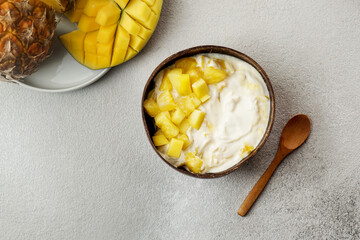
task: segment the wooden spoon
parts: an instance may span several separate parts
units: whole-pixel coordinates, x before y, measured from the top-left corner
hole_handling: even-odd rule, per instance
[[[310,133],[311,128],[311,124],[310,119],[305,115],[301,114],[293,117],[288,121],[284,128],[282,132],[278,150],[274,159],[270,165],[255,185],[246,198],[238,210],[238,214],[241,216],[245,216],[264,188],[272,175],[278,166],[285,157],[297,148],[303,144],[308,137]]]

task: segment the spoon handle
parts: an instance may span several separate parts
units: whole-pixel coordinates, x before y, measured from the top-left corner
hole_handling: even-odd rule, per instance
[[[274,159],[271,163],[270,165],[264,173],[260,178],[243,202],[238,211],[239,216],[245,216],[256,200],[265,187],[274,172],[280,163],[285,157],[288,154],[286,154],[280,149],[279,149]]]

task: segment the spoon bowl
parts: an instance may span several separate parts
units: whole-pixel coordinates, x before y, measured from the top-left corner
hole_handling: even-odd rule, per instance
[[[310,133],[311,126],[311,122],[308,116],[303,114],[299,114],[290,119],[285,126],[282,132],[280,143],[282,146],[290,150],[293,150],[297,148],[303,144],[308,137]]]

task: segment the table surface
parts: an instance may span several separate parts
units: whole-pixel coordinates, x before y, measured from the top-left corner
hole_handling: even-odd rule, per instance
[[[360,150],[359,104],[360,84],[360,0],[338,1],[334,0],[274,1],[252,0],[197,1],[165,0],[162,14],[157,30],[144,50],[134,59],[113,69],[98,82],[82,90],[59,94],[40,93],[2,82],[0,88],[0,239],[308,239],[360,239]],[[207,180],[191,178],[172,170],[158,158],[147,141],[141,119],[141,97],[144,84],[154,68],[165,58],[182,49],[205,44],[213,44],[227,46],[248,54],[263,67],[271,79],[276,97],[276,118],[270,138],[258,154],[235,172],[219,179]],[[312,131],[307,143],[291,155],[280,165],[263,193],[245,219],[237,215],[238,208],[250,190],[274,157],[282,128],[289,118],[298,113],[308,114],[312,120]]]

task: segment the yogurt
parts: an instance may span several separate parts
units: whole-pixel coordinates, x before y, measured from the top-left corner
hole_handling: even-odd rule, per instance
[[[227,77],[222,81],[218,83],[208,85],[209,89],[210,99],[200,105],[198,109],[206,114],[203,122],[199,130],[191,128],[186,132],[191,142],[190,146],[186,149],[182,151],[180,158],[176,159],[166,155],[166,146],[158,148],[162,155],[166,160],[175,166],[182,166],[185,162],[185,154],[188,152],[195,152],[204,162],[200,173],[214,173],[224,171],[240,162],[241,160],[250,154],[253,149],[257,147],[264,135],[269,121],[270,107],[270,99],[267,87],[260,73],[251,65],[237,58],[231,56],[219,54],[201,54],[194,57],[199,67],[204,68],[209,67],[220,68],[219,64],[214,59],[220,59],[224,61],[229,72]],[[159,91],[162,75],[156,79],[155,90],[155,94]],[[175,90],[172,90],[172,94],[175,98],[179,96]]]

